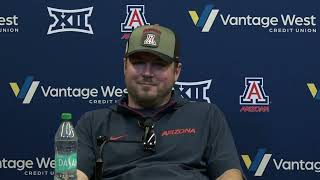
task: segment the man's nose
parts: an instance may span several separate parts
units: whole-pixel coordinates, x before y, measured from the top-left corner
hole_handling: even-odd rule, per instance
[[[153,75],[152,67],[152,63],[148,62],[149,63],[145,63],[142,74],[144,76],[152,77]]]

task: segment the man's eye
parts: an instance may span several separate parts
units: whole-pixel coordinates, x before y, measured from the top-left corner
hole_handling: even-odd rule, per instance
[[[132,64],[136,65],[143,64],[145,63],[143,61],[135,60],[137,61],[132,61]]]
[[[165,67],[167,64],[160,62],[155,62],[157,63],[153,63],[157,66]]]

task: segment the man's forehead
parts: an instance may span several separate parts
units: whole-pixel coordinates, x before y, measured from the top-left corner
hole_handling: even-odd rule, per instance
[[[170,63],[168,63],[164,60],[162,59],[158,56],[151,53],[145,52],[137,52],[139,53],[135,53],[129,56],[130,59],[136,59],[148,61],[160,61],[168,64]]]

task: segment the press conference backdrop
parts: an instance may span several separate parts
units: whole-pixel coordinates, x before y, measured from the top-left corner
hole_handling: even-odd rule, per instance
[[[3,0],[0,7],[0,56],[1,60],[0,105],[1,118],[0,135],[0,179],[52,179],[54,163],[54,135],[59,125],[60,112],[71,112],[74,116],[74,125],[84,112],[95,109],[108,107],[116,102],[126,91],[123,80],[123,58],[126,40],[134,28],[147,24],[158,24],[172,28],[176,31],[181,42],[181,61],[183,65],[182,73],[175,87],[184,97],[192,100],[218,104],[225,114],[235,139],[242,167],[248,179],[289,180],[311,180],[320,179],[319,110],[320,106],[319,39],[320,8],[318,0],[271,0],[265,1],[245,0],[241,1],[231,0],[216,1],[202,0],[193,1],[189,0],[135,1],[79,0],[75,1],[55,0],[31,1]]]

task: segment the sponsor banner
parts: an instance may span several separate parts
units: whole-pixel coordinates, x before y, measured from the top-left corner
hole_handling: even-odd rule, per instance
[[[32,76],[27,76],[22,86],[19,86],[17,82],[10,82],[9,85],[15,97],[24,104],[28,104],[33,103],[32,99],[36,96],[41,96],[43,102],[47,98],[57,99],[58,98],[68,98],[79,99],[86,102],[90,104],[111,104],[116,103],[123,95],[128,93],[126,88],[122,88],[114,85],[103,85],[97,86],[93,88],[75,87],[69,86],[62,87],[58,87],[48,82],[41,81],[37,80]],[[210,89],[212,79],[208,80],[193,82],[176,82],[175,88],[180,91],[183,98],[187,98],[193,101],[204,101],[210,103],[211,101],[206,92]]]
[[[67,9],[61,9],[49,7],[47,7],[49,15],[54,19],[53,23],[49,26],[47,33],[48,35],[56,33],[69,32],[78,32],[82,33],[93,34],[93,30],[89,19],[92,15],[93,7],[84,8],[80,9],[71,9],[73,10]]]
[[[240,112],[268,112],[270,111],[269,106],[270,102],[269,101],[269,96],[265,94],[263,78],[261,77],[246,77],[245,80],[245,87],[244,91],[242,95],[240,95],[240,106],[241,104]]]
[[[276,171],[280,171],[285,172],[287,171],[298,173],[308,172],[313,173],[319,173],[320,171],[320,161],[305,160],[301,159],[295,160],[288,159],[274,154],[266,153],[268,151],[264,148],[260,148],[262,149],[259,149],[254,159],[251,160],[249,155],[245,154],[240,156],[242,159],[245,165],[249,172],[253,172],[255,176],[259,176],[257,177],[263,176],[266,169],[275,169]]]
[[[19,31],[19,26],[20,20],[18,16],[16,15],[10,15],[8,16],[0,16],[0,33],[18,33]]]
[[[210,31],[213,24],[218,14],[219,10],[217,9],[213,9],[214,6],[211,4],[207,4],[202,12],[200,18],[196,10],[191,10],[190,9],[189,14],[194,24],[197,28],[201,28],[201,32],[208,32]]]
[[[74,98],[82,100],[80,101],[85,101],[91,104],[109,104],[116,103],[119,98],[128,91],[124,88],[121,88],[114,85],[104,85],[98,86],[94,88],[86,88],[66,86],[67,87],[58,87],[47,82],[35,80],[33,76],[27,76],[20,90],[20,88],[17,82],[10,82],[9,84],[11,88],[12,92],[13,92],[17,99],[22,101],[22,104],[29,104],[34,102],[32,100],[34,96],[42,96],[42,101],[47,98]]]
[[[214,5],[209,4],[204,7],[202,12],[200,18],[196,10],[189,10],[189,15],[193,23],[197,28],[201,28],[201,32],[210,32],[211,28],[216,21],[220,21],[223,27],[244,29],[244,28],[248,30],[252,28],[258,31],[263,31],[271,33],[317,33],[317,18],[314,14],[316,12],[311,12],[307,15],[290,14],[283,12],[276,16],[260,16],[256,14],[245,14],[238,16],[236,16],[231,13],[226,12],[221,9],[214,9]]]
[[[0,170],[2,169],[3,170],[7,169],[8,172],[12,171],[16,171],[17,174],[27,176],[45,176],[50,175],[50,176],[54,175],[55,161],[53,158],[47,157],[34,157],[36,158],[28,159],[13,159],[1,158],[0,161]]]
[[[184,98],[186,98],[192,101],[202,101],[210,103],[213,101],[207,96],[209,88],[210,90],[212,79],[210,79],[208,80],[201,81],[195,82],[176,82],[174,88],[180,91],[181,96]]]
[[[127,14],[125,19],[123,23],[121,23],[121,32],[124,33],[121,38],[122,39],[126,40],[129,39],[131,32],[136,28],[145,25],[150,25],[150,23],[148,23],[145,17],[145,6],[143,5],[127,5],[126,8],[126,12]]]
[[[317,89],[316,85],[313,83],[307,83],[307,86],[312,96],[315,100],[320,100],[320,94]]]

